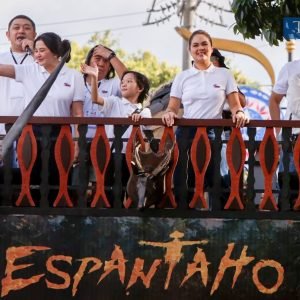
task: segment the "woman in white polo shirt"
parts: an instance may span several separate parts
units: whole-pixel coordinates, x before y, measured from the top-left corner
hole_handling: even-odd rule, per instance
[[[23,84],[25,93],[25,104],[27,105],[31,100],[50,75],[56,68],[60,62],[60,58],[71,49],[70,42],[66,40],[62,40],[58,35],[52,32],[48,32],[38,36],[34,42],[34,55],[36,62],[32,64],[12,65],[0,65],[0,76],[3,76],[15,79]],[[84,82],[80,73],[65,66],[64,66],[58,75],[55,81],[44,100],[34,114],[34,116],[57,117],[83,116],[84,86]],[[50,184],[52,180],[56,181],[52,184],[57,184],[58,178],[56,164],[54,160],[53,144],[52,146],[49,162]],[[38,157],[32,172],[32,183],[39,183],[41,166],[40,155]],[[53,139],[58,135],[60,127],[53,125],[51,135]],[[34,132],[37,137],[41,137],[40,126],[34,126]],[[76,148],[76,155],[79,150]],[[67,62],[71,59],[68,57]]]
[[[23,84],[25,92],[25,104],[27,105],[32,99],[36,93],[59,64],[60,58],[71,48],[69,41],[63,40],[55,33],[49,32],[37,37],[34,42],[34,56],[37,63],[17,65],[0,65],[0,76],[10,77]],[[58,76],[43,102],[33,115],[36,116],[46,116],[50,117],[55,116],[83,116],[84,84],[81,74],[76,71],[64,66]],[[71,59],[68,57],[67,62]]]
[[[182,72],[177,75],[172,85],[169,104],[165,112],[162,117],[162,121],[168,126],[173,126],[175,118],[178,118],[177,114],[181,103],[184,109],[183,118],[196,119],[221,119],[223,107],[227,99],[232,114],[232,118],[237,127],[243,127],[247,120],[238,98],[238,88],[232,75],[226,68],[218,68],[213,65],[211,61],[211,57],[213,50],[211,37],[206,31],[198,30],[192,33],[188,44],[190,53],[193,59],[193,66],[189,69]],[[213,180],[213,156],[210,165],[207,171],[206,181],[211,187]],[[177,140],[181,141],[183,129],[179,127],[176,132]],[[214,139],[214,131],[209,128],[208,133],[210,139]],[[189,138],[193,138],[196,128],[192,128],[189,134]],[[180,183],[176,183],[176,175],[174,179],[176,187]],[[193,176],[193,172],[189,172],[190,177]]]

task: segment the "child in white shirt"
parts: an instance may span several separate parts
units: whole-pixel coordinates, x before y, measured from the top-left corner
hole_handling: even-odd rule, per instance
[[[98,70],[96,66],[89,66],[85,64],[81,67],[83,73],[87,74],[92,76],[91,87],[91,97],[93,102],[99,105],[104,117],[131,117],[134,122],[139,121],[142,117],[151,118],[151,113],[149,108],[143,108],[142,103],[148,94],[150,86],[147,77],[140,73],[135,71],[125,71],[121,79],[121,92],[122,98],[115,96],[103,97],[98,94],[97,79]],[[115,157],[114,148],[109,165],[106,174],[106,186],[112,186],[115,177],[114,164]],[[122,186],[126,185],[129,178],[129,174],[125,158],[125,154],[126,144],[123,143],[122,156]],[[106,125],[106,133],[108,138],[110,139],[114,138],[114,125]],[[129,138],[132,127],[131,125],[122,136],[123,139]],[[111,202],[112,197],[108,196]]]

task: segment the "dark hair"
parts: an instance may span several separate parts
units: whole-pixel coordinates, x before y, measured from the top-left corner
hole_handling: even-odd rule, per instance
[[[196,35],[205,35],[209,40],[212,47],[212,39],[208,32],[207,32],[203,30],[197,30],[193,32],[190,37],[188,42],[189,48],[189,49],[191,48],[191,44],[193,39]]]
[[[53,54],[59,56],[57,57],[61,57],[63,56],[68,52],[70,53],[69,54],[65,62],[69,62],[71,58],[71,45],[69,41],[67,40],[61,40],[60,36],[53,32],[47,32],[40,35],[35,39],[34,44],[34,49],[36,45],[36,42],[40,40],[44,42],[47,47]]]
[[[25,15],[18,15],[16,16],[9,21],[8,26],[8,30],[9,30],[14,20],[19,19],[25,19],[29,21],[33,27],[33,28],[35,32],[36,28],[35,24],[32,19]]]
[[[219,63],[220,67],[228,68],[225,64],[225,57],[221,54],[217,48],[213,48],[213,53],[212,51],[211,57],[213,57],[217,58],[217,59]]]
[[[150,87],[150,84],[148,78],[144,75],[138,72],[134,71],[125,71],[122,76],[121,81],[122,81],[125,75],[128,74],[133,74],[135,78],[137,84],[140,89],[142,89],[141,93],[139,94],[138,101],[140,103],[142,103],[148,95]]]
[[[90,65],[90,62],[92,58],[95,48],[99,46],[100,45],[97,45],[95,46],[89,50],[89,51],[86,58],[85,63],[85,64]],[[105,77],[105,79],[110,79],[115,77],[115,70],[110,62],[110,68],[108,72]],[[102,45],[105,48],[111,51],[113,51],[113,50],[107,47]],[[88,77],[86,76],[88,75],[84,74],[84,78]]]

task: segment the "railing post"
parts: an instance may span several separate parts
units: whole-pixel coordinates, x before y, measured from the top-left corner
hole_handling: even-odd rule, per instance
[[[292,145],[291,138],[292,128],[284,127],[286,128],[282,128],[282,136],[283,138],[281,155],[282,159],[283,171],[279,176],[281,176],[282,183],[279,200],[280,202],[281,210],[290,210],[290,199],[292,192],[291,194],[290,187],[290,177],[289,168],[291,161],[290,155],[292,152]]]
[[[41,162],[41,175],[40,190],[41,192],[40,207],[49,207],[49,190],[50,192],[49,183],[49,163],[51,148],[51,144],[52,142],[50,136],[52,129],[52,125],[41,125],[41,132],[42,134],[40,138],[39,136],[40,141],[37,141],[40,146],[38,149],[41,149],[41,158],[40,156]],[[38,192],[33,193],[36,195],[37,193]],[[35,183],[38,184],[37,180]],[[56,176],[54,175],[52,174],[52,176]]]
[[[256,195],[255,188],[255,183],[254,170],[256,163],[255,154],[258,148],[255,139],[256,132],[256,128],[252,128],[248,127],[247,129],[247,133],[249,138],[249,140],[247,144],[248,152],[248,171],[247,178],[246,199],[246,209],[250,211],[254,211],[255,209],[255,205],[254,200]]]
[[[122,194],[123,190],[123,186],[122,177],[126,174],[122,174],[123,169],[122,166],[126,164],[125,161],[125,156],[123,159],[122,151],[123,145],[122,136],[124,133],[124,128],[121,128],[126,125],[115,125],[114,128],[114,143],[113,141],[114,146],[113,148],[115,151],[112,156],[113,160],[111,163],[113,163],[114,174],[109,174],[114,177],[113,192],[112,191],[113,197],[113,207],[117,208],[121,208],[123,204]]]
[[[221,154],[222,146],[222,136],[223,128],[221,127],[215,127],[214,130],[215,137],[213,141],[212,142],[212,154],[213,160],[211,161],[212,165],[212,169],[213,173],[209,173],[208,176],[211,176],[210,180],[213,182],[212,191],[210,194],[212,198],[213,199],[210,199],[211,208],[213,211],[217,211],[222,209],[224,204],[224,201],[222,201],[222,188],[222,183],[220,171]]]
[[[7,153],[4,158],[3,171],[3,189],[2,196],[3,202],[2,200],[2,205],[8,206],[12,206],[12,200],[13,202],[12,195],[13,195],[12,182],[13,178],[12,167],[13,151],[14,151],[13,147],[10,147]]]
[[[187,208],[189,200],[188,199],[188,188],[190,188],[190,183],[194,188],[194,183],[191,183],[193,177],[192,171],[192,167],[190,163],[189,156],[190,147],[191,143],[190,138],[190,132],[191,128],[182,126],[177,128],[176,135],[179,153],[178,162],[176,166],[173,179],[174,187],[175,198],[179,208]]]
[[[88,186],[89,176],[89,154],[88,150],[89,150],[88,144],[86,138],[87,129],[87,125],[79,125],[78,127],[79,137],[78,141],[79,153],[79,158],[78,156],[79,164],[73,170],[73,182],[77,185],[77,189],[78,207],[87,207],[87,196],[86,194]],[[93,190],[89,191],[92,195]],[[77,181],[78,178],[78,183]]]

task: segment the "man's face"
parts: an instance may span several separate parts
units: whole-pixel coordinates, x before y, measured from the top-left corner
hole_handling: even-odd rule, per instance
[[[91,63],[93,63],[97,65],[98,69],[98,80],[100,80],[104,79],[107,75],[110,69],[110,64],[109,60],[108,60],[101,56],[96,54],[97,55],[93,55],[91,59]]]
[[[23,51],[22,45],[22,41],[25,39],[34,40],[36,33],[30,21],[26,19],[19,18],[14,20],[6,33],[6,35],[11,44],[11,47],[12,51],[21,52]]]

